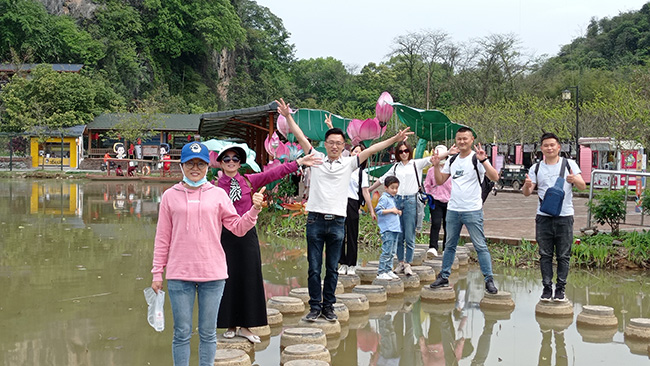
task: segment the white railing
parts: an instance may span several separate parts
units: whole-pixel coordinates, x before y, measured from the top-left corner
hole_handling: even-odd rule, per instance
[[[589,193],[589,201],[591,201],[593,197],[593,193],[594,187],[593,183],[596,174],[599,174],[613,176],[625,176],[625,188],[628,188],[629,176],[640,177],[650,177],[650,172],[634,171],[606,170],[595,169],[591,173],[591,181]],[[592,227],[591,218],[591,210],[589,207],[588,211],[587,226],[588,228]],[[628,202],[628,189],[625,189],[625,198],[624,202]],[[641,220],[640,225],[643,225],[643,221],[644,215],[642,210],[641,213]],[[614,184],[614,180],[610,179],[610,189]],[[626,210],[626,214],[623,220],[623,223],[626,223],[627,209]]]

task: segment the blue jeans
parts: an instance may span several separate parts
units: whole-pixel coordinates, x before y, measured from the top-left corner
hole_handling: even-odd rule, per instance
[[[396,207],[403,212],[400,219],[401,232],[397,240],[397,257],[400,262],[406,261],[407,263],[411,263],[413,261],[415,245],[416,217],[417,217],[416,197],[414,194],[409,196],[396,196]],[[405,249],[404,244],[406,244],[406,257],[405,254]]]
[[[340,216],[326,215],[320,213],[310,212],[307,219],[306,232],[308,264],[308,289],[310,297],[309,303],[311,310],[321,310],[325,307],[330,307],[336,302],[335,293],[338,280],[338,275],[337,268],[345,232],[345,217]],[[324,249],[325,251],[325,266],[326,272],[321,293],[321,272]]]
[[[464,212],[447,210],[446,222],[447,238],[444,251],[441,275],[444,278],[448,278],[451,273],[451,268],[455,258],[456,248],[460,237],[460,233],[463,225],[467,228],[472,242],[477,254],[480,267],[486,281],[492,278],[491,256],[488,250],[483,229],[483,211],[482,210]]]
[[[573,240],[573,228],[574,216],[557,217],[553,217],[541,215],[536,215],[536,240],[539,246],[540,262],[540,266],[542,277],[542,282],[544,286],[551,286],[553,278],[553,256],[555,251],[557,262],[557,271],[556,288],[565,288],[569,270],[569,265]]]
[[[225,280],[220,280],[204,282],[196,282],[177,280],[168,280],[168,290],[174,322],[174,331],[172,345],[172,353],[174,365],[189,365],[190,355],[190,340],[192,332],[192,317],[195,299],[198,294],[198,326],[200,342],[199,347],[199,366],[210,366],[214,364],[217,342],[216,328],[217,322],[217,315],[225,285]]]
[[[395,250],[397,240],[400,234],[399,232],[387,231],[381,234],[382,244],[382,252],[380,256],[379,261],[378,274],[386,273],[392,270],[392,265],[393,257]]]

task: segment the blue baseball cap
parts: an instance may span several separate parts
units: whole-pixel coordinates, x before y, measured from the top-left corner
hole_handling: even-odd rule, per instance
[[[192,142],[183,146],[181,153],[181,163],[184,163],[195,158],[199,158],[207,163],[211,162],[210,161],[208,148],[203,144],[199,142]]]

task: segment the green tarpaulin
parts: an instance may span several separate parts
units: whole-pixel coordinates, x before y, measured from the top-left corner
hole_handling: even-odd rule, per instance
[[[400,103],[394,103],[393,106],[395,111],[401,122],[405,124],[420,138],[429,141],[438,141],[455,140],[456,131],[462,127],[469,127],[464,125],[452,122],[445,114],[437,110],[424,110],[404,105]]]
[[[329,112],[322,110],[300,108],[293,116],[294,119],[305,135],[305,136],[313,141],[324,141],[326,132],[329,128],[324,123],[326,116],[330,114]],[[334,114],[331,117],[333,127],[341,128],[348,138],[347,133],[347,127],[351,120]]]

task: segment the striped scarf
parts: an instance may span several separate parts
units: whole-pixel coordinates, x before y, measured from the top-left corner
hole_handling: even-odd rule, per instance
[[[229,197],[232,202],[235,202],[241,199],[241,189],[238,181],[234,178],[231,179]]]

